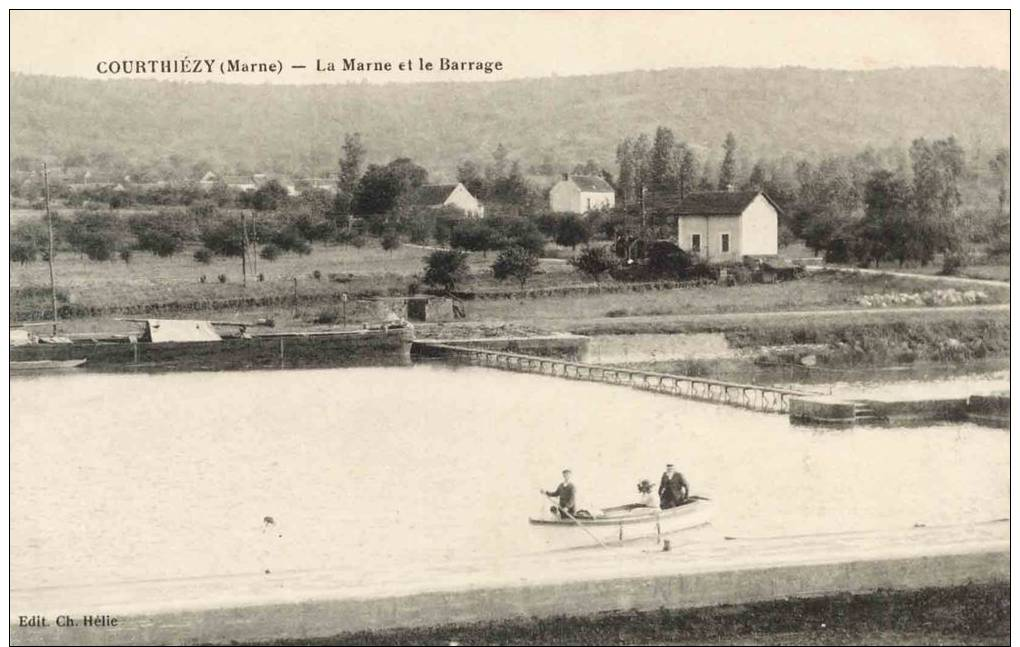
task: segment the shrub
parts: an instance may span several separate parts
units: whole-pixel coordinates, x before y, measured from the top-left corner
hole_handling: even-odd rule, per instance
[[[263,273],[259,273],[257,277],[258,282],[264,282],[265,278]]]
[[[208,249],[203,247],[195,251],[193,255],[194,260],[202,264],[210,264],[212,257],[212,252]]]
[[[429,254],[425,260],[425,269],[423,279],[426,284],[434,286],[439,286],[451,291],[455,289],[456,284],[465,280],[468,274],[467,257],[465,253],[455,250],[437,250]]]
[[[186,240],[194,238],[195,234],[195,227],[193,217],[188,214],[167,210],[162,210],[156,216],[139,214],[131,217],[128,224],[138,240],[138,248],[152,253],[161,257],[170,257],[181,250]]]
[[[277,246],[273,244],[269,244],[262,247],[260,251],[260,257],[267,261],[271,262],[277,260],[281,252]]]
[[[220,283],[227,283],[227,278],[226,274],[220,273],[217,278]]]
[[[20,264],[24,264],[35,261],[37,257],[37,251],[34,245],[25,241],[12,241],[10,244],[10,258],[12,262],[17,262]]]
[[[644,251],[646,256],[649,273],[656,278],[686,278],[689,274],[694,263],[692,256],[670,241],[654,241],[647,244]]]
[[[130,263],[132,256],[132,251],[129,249],[124,249],[119,252],[119,256],[121,260],[125,263]]]
[[[957,253],[947,253],[944,257],[941,272],[942,275],[956,275],[964,265],[964,259],[962,255]]]
[[[576,256],[569,260],[571,265],[584,274],[599,282],[601,276],[606,273],[614,269],[618,264],[617,260],[603,247],[589,247]]]
[[[320,311],[314,315],[312,319],[313,323],[318,324],[332,325],[341,319],[341,314],[336,308],[329,308]]]
[[[408,226],[408,237],[411,243],[418,244],[425,244],[428,240],[431,233],[435,228],[435,224],[422,219],[415,219]]]
[[[390,230],[385,233],[384,234],[381,240],[381,247],[386,251],[391,251],[400,247],[401,243],[398,234],[394,231]]]
[[[498,280],[512,278],[518,281],[522,289],[528,280],[535,272],[539,265],[539,260],[530,250],[517,246],[512,246],[502,251],[492,266],[494,277]]]
[[[555,237],[556,243],[562,246],[569,247],[576,250],[576,245],[587,242],[591,237],[591,233],[585,221],[579,216],[571,214],[563,217],[559,221]]]
[[[199,281],[203,284],[207,282],[207,277],[204,273],[202,276],[201,274]]]
[[[364,236],[358,234],[353,236],[350,240],[350,244],[354,247],[360,249],[366,244],[366,240]]]
[[[470,251],[479,251],[484,253],[501,247],[505,241],[497,232],[482,222],[474,221],[465,221],[455,226],[452,230],[450,236],[450,244],[453,248]]]
[[[241,226],[239,222],[227,220],[222,220],[218,222],[207,222],[200,234],[200,239],[204,246],[213,253],[223,256],[232,257],[241,256],[244,248],[241,232]]]
[[[316,280],[321,280],[322,276],[321,271],[317,269],[312,272],[312,277]]]
[[[119,218],[107,212],[91,211],[84,211],[76,214],[70,223],[66,225],[65,238],[73,249],[85,255],[91,260],[104,261],[110,260],[118,248],[125,246],[125,234],[123,226]]]

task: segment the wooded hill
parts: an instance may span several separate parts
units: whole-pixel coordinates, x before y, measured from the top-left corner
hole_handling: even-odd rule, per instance
[[[457,164],[468,158],[485,161],[501,141],[525,169],[543,164],[560,170],[591,159],[615,172],[615,149],[624,137],[667,125],[680,139],[700,148],[703,159],[718,160],[727,131],[736,134],[743,160],[791,155],[812,158],[890,146],[908,147],[912,138],[955,136],[970,154],[980,158],[1009,143],[1009,73],[991,69],[918,68],[865,71],[712,68],[663,70],[491,82],[285,86],[121,80],[105,81],[12,74],[11,79],[12,159],[16,165],[45,156],[56,162],[83,155],[91,166],[124,167],[172,162],[191,169],[196,162],[223,173],[264,171],[311,176],[334,172],[344,132],[361,132],[371,163],[406,156],[429,170],[432,181],[453,177]]]

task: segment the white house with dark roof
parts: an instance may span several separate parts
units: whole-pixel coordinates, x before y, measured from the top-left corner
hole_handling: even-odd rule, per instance
[[[467,189],[461,182],[454,184],[436,184],[424,185],[415,190],[410,196],[410,204],[430,208],[454,207],[469,216],[478,217],[484,217],[484,207]]]
[[[551,212],[584,213],[601,208],[612,208],[615,204],[615,192],[612,186],[601,177],[577,175],[564,175],[562,180],[556,183],[550,190],[549,198]]]
[[[762,191],[710,191],[690,193],[680,201],[674,212],[677,216],[678,244],[681,249],[698,254],[702,258],[713,263],[740,261],[745,256],[775,256],[778,252],[778,217],[781,209]]]

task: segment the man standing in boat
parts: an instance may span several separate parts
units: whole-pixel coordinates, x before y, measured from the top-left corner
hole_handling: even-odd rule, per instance
[[[547,497],[559,497],[559,505],[550,508],[551,512],[558,515],[562,518],[567,518],[575,514],[576,498],[576,492],[574,484],[571,481],[571,472],[568,468],[562,471],[563,481],[554,491],[540,490]]]
[[[679,506],[686,501],[689,491],[689,486],[683,475],[675,470],[673,464],[667,464],[666,471],[662,476],[658,492],[660,497],[661,507],[663,510]]]

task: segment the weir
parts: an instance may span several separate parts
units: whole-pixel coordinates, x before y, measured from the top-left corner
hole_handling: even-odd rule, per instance
[[[791,398],[806,397],[813,394],[800,391],[757,385],[734,383],[695,377],[596,365],[560,359],[426,341],[414,341],[415,351],[421,356],[443,358],[491,368],[626,386],[688,399],[711,402],[769,413],[789,414]]]

